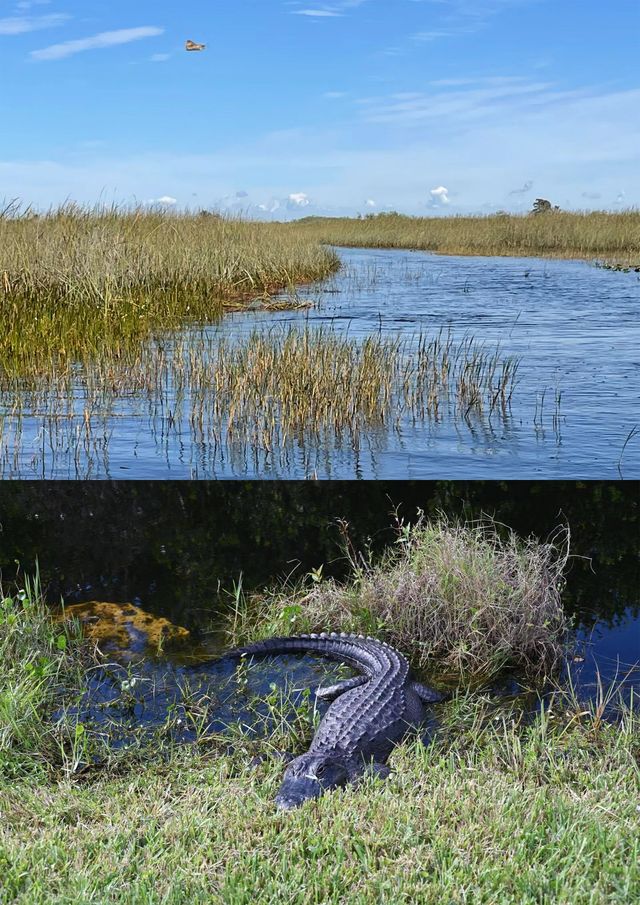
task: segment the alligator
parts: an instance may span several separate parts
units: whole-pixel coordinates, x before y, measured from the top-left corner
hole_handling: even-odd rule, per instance
[[[223,659],[312,652],[333,660],[338,660],[360,671],[359,675],[317,690],[316,696],[331,703],[320,723],[307,752],[291,760],[286,768],[283,781],[275,799],[280,809],[292,809],[331,790],[359,781],[368,773],[384,779],[391,772],[386,762],[392,750],[410,731],[418,728],[425,718],[424,705],[443,700],[445,696],[412,679],[407,659],[387,643],[362,635],[332,632],[266,639],[228,652]]]

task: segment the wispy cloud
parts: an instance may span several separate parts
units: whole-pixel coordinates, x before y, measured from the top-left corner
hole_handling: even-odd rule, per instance
[[[427,27],[408,36],[407,47],[417,44],[428,43],[473,34],[485,28],[493,17],[508,10],[544,2],[544,0],[412,0],[412,2],[421,3],[433,13]],[[385,55],[399,55],[399,48],[396,47],[381,51]]]
[[[422,125],[429,122],[444,122],[450,130],[462,123],[476,122],[502,121],[509,115],[523,112],[529,108],[542,107],[570,97],[580,96],[581,92],[558,92],[549,82],[530,82],[520,77],[502,77],[483,79],[433,83],[433,91],[398,93],[384,97],[363,99],[359,101],[364,119],[368,122],[410,127]]]
[[[305,9],[293,11],[293,14],[298,15],[312,17],[340,17],[344,14],[336,10],[323,9]]]
[[[368,0],[335,0],[335,2],[325,3],[321,3],[314,7],[310,8],[297,9],[290,11],[295,15],[318,18],[328,18],[343,17],[348,10],[356,8],[368,2]],[[301,5],[297,2],[296,5]]]
[[[0,35],[18,35],[46,29],[62,25],[72,17],[65,13],[36,16],[13,16],[0,19]]]
[[[102,32],[95,35],[80,39],[72,40],[57,44],[38,50],[32,51],[30,55],[32,59],[40,61],[47,61],[63,59],[78,53],[125,44],[149,37],[157,36],[164,33],[164,28],[152,26],[141,27]]]

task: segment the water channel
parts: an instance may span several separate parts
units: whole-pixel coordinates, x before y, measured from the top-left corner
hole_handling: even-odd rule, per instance
[[[17,407],[15,393],[0,397],[0,469],[3,477],[154,479],[219,478],[424,479],[446,475],[453,479],[632,478],[640,476],[640,351],[640,279],[638,274],[601,270],[587,262],[503,257],[463,257],[397,250],[338,249],[344,266],[332,279],[298,289],[297,299],[312,306],[280,311],[255,310],[230,314],[214,325],[192,325],[159,341],[165,355],[191,349],[205,361],[221,343],[240,343],[255,331],[280,335],[291,329],[322,329],[360,341],[369,336],[400,338],[407,356],[421,337],[445,336],[458,345],[472,336],[486,349],[519,360],[512,402],[507,408],[466,417],[445,401],[435,418],[394,403],[383,423],[366,424],[356,437],[327,430],[313,437],[303,432],[271,445],[260,440],[248,425],[246,438],[230,437],[224,414],[203,421],[188,385],[177,390],[175,374],[170,368],[159,389],[116,396],[88,389],[86,376],[78,372],[70,398],[59,399],[59,389],[35,400],[25,395]]]

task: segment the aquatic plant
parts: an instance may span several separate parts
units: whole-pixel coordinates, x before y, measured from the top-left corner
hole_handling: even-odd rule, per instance
[[[106,352],[83,368],[63,374],[43,373],[26,387],[23,381],[0,382],[0,475],[45,470],[61,458],[70,476],[87,477],[107,468],[111,434],[121,401],[136,400],[158,436],[163,437],[177,426],[187,423],[193,444],[224,451],[240,460],[267,456],[278,466],[297,448],[325,450],[346,445],[356,449],[364,436],[402,429],[403,420],[437,423],[448,418],[471,425],[507,418],[517,378],[518,359],[501,354],[499,347],[488,347],[468,335],[457,342],[449,333],[398,340],[377,335],[354,340],[334,329],[305,326],[257,331],[235,339],[220,338],[210,331],[181,333],[173,341],[158,339],[137,348],[135,354],[115,358]],[[29,420],[32,449],[27,452],[24,423]],[[34,439],[34,420],[39,425]]]

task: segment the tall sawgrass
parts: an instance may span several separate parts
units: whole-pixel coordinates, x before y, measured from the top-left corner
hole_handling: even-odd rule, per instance
[[[211,321],[222,314],[225,305],[325,277],[338,267],[337,255],[320,247],[314,238],[293,234],[274,224],[245,222],[214,216],[158,213],[145,209],[123,210],[113,207],[80,207],[70,203],[40,216],[11,206],[0,217],[0,317],[3,327],[0,337],[0,373],[24,373],[46,367],[64,368],[69,362],[82,361],[108,348],[113,355],[125,352],[155,329],[167,329],[189,321]]]
[[[543,256],[608,260],[640,265],[640,210],[632,209],[619,212],[552,212],[535,215],[498,214],[485,216],[411,217],[393,213],[370,216],[363,219],[343,218],[307,218],[287,227],[292,233],[312,237],[321,242],[344,246],[419,249],[448,254],[488,255]]]

